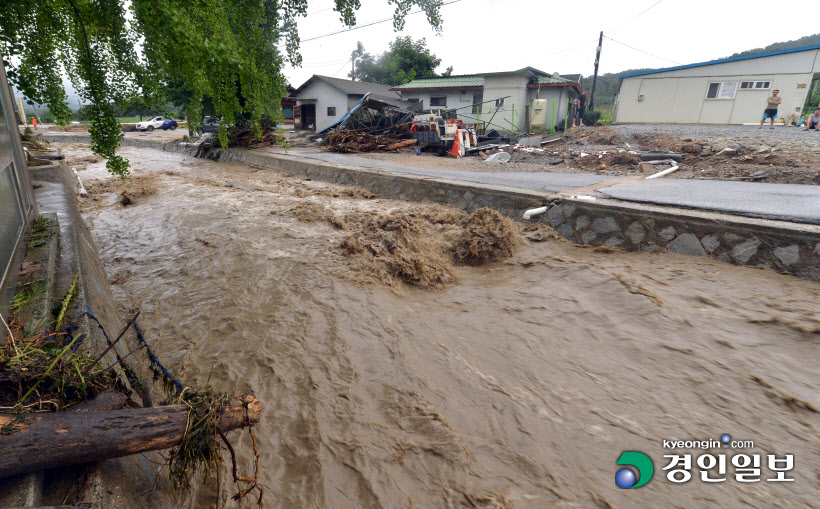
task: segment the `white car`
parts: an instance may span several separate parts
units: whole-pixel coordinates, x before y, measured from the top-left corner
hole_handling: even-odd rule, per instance
[[[155,129],[160,128],[165,130],[169,129],[174,130],[178,127],[177,121],[161,116],[156,116],[146,121],[140,122],[136,124],[136,129],[142,131],[152,131]]]

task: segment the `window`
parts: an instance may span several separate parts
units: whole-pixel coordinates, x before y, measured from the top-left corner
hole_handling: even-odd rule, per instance
[[[328,107],[327,110],[327,116],[332,117],[336,116],[336,108],[334,107]]]
[[[741,82],[740,88],[743,90],[760,89],[767,89],[771,88],[771,81],[756,81],[758,82],[750,81]]]
[[[474,94],[473,97],[472,114],[480,114],[481,112],[481,108],[483,100],[483,94]]]
[[[734,99],[734,98],[738,83],[736,82],[718,82],[709,84],[706,97],[708,99]]]
[[[431,97],[430,102],[431,107],[446,107],[446,96],[444,97]]]
[[[505,99],[504,98],[500,98],[495,100],[495,107],[498,108],[504,107],[504,103]]]
[[[282,108],[283,119],[286,120],[293,120],[294,118],[294,107],[291,105],[283,105]]]

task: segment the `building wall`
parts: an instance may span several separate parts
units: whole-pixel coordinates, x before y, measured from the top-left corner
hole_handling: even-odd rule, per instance
[[[328,127],[338,121],[350,109],[347,107],[348,101],[347,95],[334,87],[320,80],[316,80],[303,90],[297,96],[297,105],[300,106],[304,104],[316,104],[316,123],[315,130],[318,132]],[[327,111],[328,107],[336,107],[335,116],[329,116]],[[302,127],[306,129],[307,125]]]
[[[529,89],[529,102],[531,109],[530,114],[531,124],[531,130],[549,128],[554,125],[555,129],[563,129],[566,119],[570,120],[568,125],[571,125],[571,118],[568,118],[568,105],[569,107],[569,112],[572,112],[572,102],[577,96],[576,92],[568,87],[544,87],[542,88],[533,88]],[[536,118],[536,112],[532,110],[533,106],[532,101],[538,99],[547,99],[546,112],[546,122],[544,126],[533,123],[532,119]]]
[[[529,77],[525,75],[499,75],[495,76],[485,76],[484,95],[484,101],[509,96],[504,101],[504,106],[499,108],[497,112],[493,103],[488,103],[483,106],[481,121],[488,121],[495,114],[493,118],[493,125],[486,127],[509,131],[515,131],[512,127],[513,121],[518,130],[523,130],[525,122],[525,108],[528,103],[529,94],[527,87]]]
[[[472,116],[470,112],[474,94],[481,94],[481,90],[460,90],[428,91],[409,90],[405,91],[401,91],[401,99],[406,100],[417,99],[423,103],[422,109],[427,110],[434,108],[440,108],[431,106],[431,97],[446,97],[446,109],[451,110],[458,110],[457,113],[463,113],[468,116]]]
[[[688,123],[737,124],[759,121],[772,90],[779,89],[782,100],[779,110],[780,117],[803,107],[813,78],[820,70],[820,50],[802,52],[724,63],[632,77],[622,79],[616,101],[616,122],[627,123]],[[706,99],[709,84],[714,82],[737,82],[737,89],[732,99]],[[741,81],[772,81],[770,89],[739,89]]]

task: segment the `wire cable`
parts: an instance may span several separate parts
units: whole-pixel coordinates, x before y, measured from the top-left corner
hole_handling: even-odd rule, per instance
[[[634,47],[613,39],[605,35],[604,36],[605,38],[629,48],[647,55],[679,65],[684,65],[679,62],[669,59],[652,54]]]
[[[605,31],[610,33],[615,31],[630,23],[644,14],[662,2],[664,0],[659,0],[653,4],[649,7],[632,18],[615,28]]]

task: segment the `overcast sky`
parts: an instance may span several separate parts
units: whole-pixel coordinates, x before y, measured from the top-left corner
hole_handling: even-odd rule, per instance
[[[397,35],[408,35],[416,39],[425,37],[433,53],[442,59],[441,71],[452,65],[456,74],[502,71],[531,66],[546,72],[592,75],[599,32],[603,29],[604,37],[599,73],[616,72],[635,68],[671,66],[721,58],[737,52],[820,32],[806,15],[818,12],[818,1],[792,0],[770,4],[730,0],[590,0],[573,2],[541,0],[462,0],[442,7],[443,31],[439,36],[429,25],[423,13],[408,16],[404,31],[396,33],[388,22],[310,41],[306,39],[345,29],[333,9],[333,0],[310,0],[307,17],[298,19],[303,63],[301,68],[288,67],[284,73],[292,85],[297,87],[314,74],[346,78],[350,70],[350,55],[359,40],[370,54],[382,53]],[[358,25],[391,17],[393,10],[386,0],[361,0],[362,7],[357,16]]]

